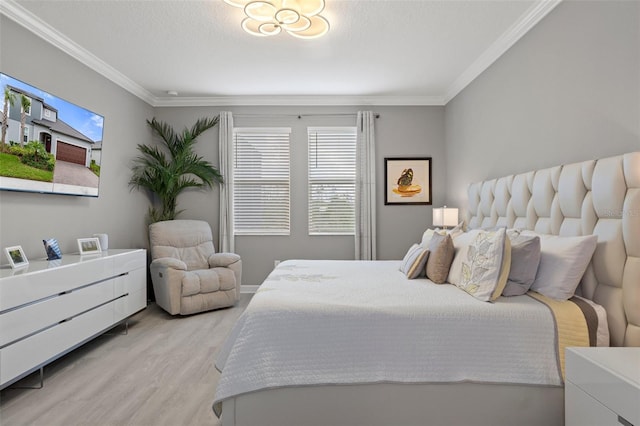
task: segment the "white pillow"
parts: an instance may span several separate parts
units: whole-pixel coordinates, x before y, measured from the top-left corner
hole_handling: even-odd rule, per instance
[[[450,234],[452,238],[454,238],[464,233],[464,223],[463,221],[450,230],[445,231]]]
[[[468,248],[467,254],[462,263],[461,281],[457,286],[482,301],[494,301],[501,295],[507,281],[511,262],[510,253],[510,242],[506,234],[506,230],[503,228],[493,232],[483,231],[478,234]]]
[[[422,239],[420,244],[423,248],[427,249],[429,247],[429,243],[436,231],[433,229],[427,229],[423,234]]]
[[[429,243],[434,234],[439,233],[437,234],[444,235],[449,234],[453,239],[460,235],[464,233],[463,226],[464,228],[464,222],[460,222],[459,224],[450,230],[440,229],[442,228],[428,229],[423,233],[422,239],[420,245],[425,248],[429,248]]]
[[[593,235],[584,236],[566,237],[545,234],[540,236],[541,254],[539,265],[535,280],[531,286],[532,290],[551,298],[559,300],[567,300],[572,297],[583,276],[597,246],[597,236]],[[522,235],[538,235],[531,231],[523,231]]]
[[[413,244],[411,248],[409,249],[402,262],[400,269],[407,277],[409,279],[413,279],[418,277],[424,272],[426,263],[430,252],[420,245],[418,244]]]

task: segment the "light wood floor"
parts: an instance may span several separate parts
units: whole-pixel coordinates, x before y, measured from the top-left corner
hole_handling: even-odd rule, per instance
[[[0,426],[25,425],[154,425],[220,425],[211,408],[219,375],[214,365],[215,356],[231,328],[250,300],[251,294],[242,294],[236,307],[184,317],[172,317],[153,304],[131,318],[127,335],[103,335],[45,367],[45,382],[43,390],[7,389],[0,392]],[[26,386],[39,383],[36,373],[13,385]],[[120,326],[112,332],[122,332],[124,328]]]

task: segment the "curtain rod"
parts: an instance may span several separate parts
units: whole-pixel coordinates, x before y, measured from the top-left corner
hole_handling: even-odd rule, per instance
[[[358,115],[355,113],[321,113],[299,114],[281,114],[277,113],[269,114],[236,114],[232,113],[233,117],[243,118],[247,118],[276,117],[295,117],[299,119],[304,117],[325,116],[338,116],[355,117]],[[380,113],[374,113],[375,119],[380,118]]]

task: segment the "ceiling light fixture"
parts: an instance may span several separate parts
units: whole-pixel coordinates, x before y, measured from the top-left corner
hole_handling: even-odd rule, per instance
[[[257,36],[266,36],[277,35],[283,30],[293,36],[305,39],[317,38],[327,33],[330,27],[329,22],[320,13],[325,9],[325,0],[271,0],[267,1],[259,0],[223,0],[234,7],[242,8],[246,16],[241,23],[242,28],[250,34]]]

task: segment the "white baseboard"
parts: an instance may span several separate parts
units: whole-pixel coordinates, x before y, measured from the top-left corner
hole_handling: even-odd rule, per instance
[[[260,286],[258,285],[241,285],[240,293],[245,293],[254,294]]]

